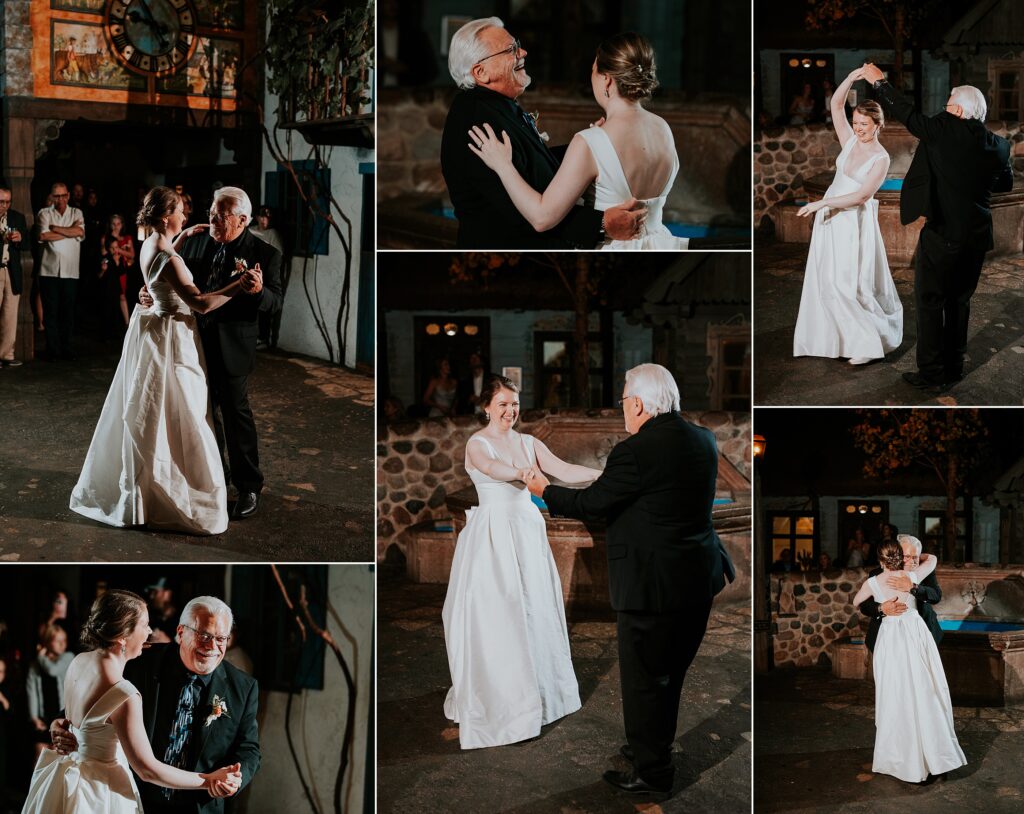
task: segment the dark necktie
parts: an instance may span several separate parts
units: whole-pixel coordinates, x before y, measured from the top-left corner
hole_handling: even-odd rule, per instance
[[[224,270],[227,263],[227,244],[220,244],[219,247],[212,260],[210,274],[207,280],[206,294],[217,290],[223,286]]]
[[[535,135],[542,141],[543,140],[537,127],[536,122],[532,116],[520,107],[516,105],[521,117]]]
[[[201,683],[197,675],[189,673],[189,679],[183,687],[181,692],[172,726],[168,744],[164,757],[164,762],[177,768],[185,768],[188,756],[188,746],[192,730],[193,718],[194,711],[199,701]],[[164,787],[163,792],[166,799],[170,800],[174,790]]]

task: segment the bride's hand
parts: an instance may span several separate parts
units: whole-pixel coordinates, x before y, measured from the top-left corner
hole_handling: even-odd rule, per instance
[[[825,204],[823,200],[820,201],[812,202],[801,207],[797,214],[798,217],[807,217],[814,214],[820,209],[824,208]]]
[[[489,124],[485,123],[482,130],[479,126],[474,126],[469,132],[471,142],[468,146],[490,169],[497,170],[504,164],[510,165],[512,161],[512,144],[504,130],[499,140]]]
[[[208,773],[199,773],[204,782],[203,788],[213,797],[227,797],[236,793],[241,785],[241,777],[240,764],[236,763]]]
[[[864,78],[864,67],[862,66],[851,71],[847,78],[851,81],[855,81]]]

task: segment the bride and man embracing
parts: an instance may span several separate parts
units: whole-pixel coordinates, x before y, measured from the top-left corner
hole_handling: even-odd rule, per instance
[[[280,252],[248,231],[253,205],[240,187],[222,187],[215,193],[208,222],[183,229],[185,217],[181,195],[167,187],[155,187],[146,195],[136,223],[150,232],[139,253],[145,285],[131,319],[119,361],[69,507],[90,519],[119,527],[138,526],[196,534],[220,534],[228,528],[227,480],[239,491],[231,519],[246,519],[257,512],[264,479],[260,470],[256,427],[248,396],[248,377],[254,368],[259,313],[276,311],[281,304]]]
[[[903,373],[906,382],[927,392],[938,392],[963,378],[971,298],[977,286],[986,253],[994,247],[990,194],[1012,189],[1009,142],[984,127],[987,109],[984,93],[972,86],[954,87],[942,112],[930,117],[921,113],[886,81],[881,71],[870,63],[852,71],[831,97],[832,124],[842,148],[837,159],[835,178],[822,199],[803,206],[797,215],[815,218],[793,344],[793,355],[848,359],[851,365],[871,364],[899,347],[903,338],[903,308],[892,280],[879,223],[877,193],[888,173],[889,156],[878,140],[887,115],[903,123],[919,141],[900,194],[901,223],[907,225],[925,216],[916,251],[914,301],[917,326],[916,371]],[[853,82],[863,79],[872,85],[878,101],[865,101],[853,108],[852,127],[843,109]]]
[[[146,644],[152,632],[145,600],[128,590],[111,589],[95,599],[80,638],[89,650],[73,658],[64,681],[65,718],[51,723],[50,730],[54,747],[40,753],[23,810],[26,814],[50,814],[54,811],[115,814],[223,812],[225,800],[249,784],[261,763],[257,718],[258,688],[256,680],[223,661],[233,624],[232,610],[217,597],[195,597],[183,608],[176,634],[177,644]]]
[[[657,86],[655,54],[647,40],[637,33],[619,34],[599,44],[591,70],[591,91],[605,115],[588,129],[578,132],[567,146],[548,148],[547,134],[539,131],[536,114],[528,114],[517,102],[532,80],[526,70],[527,51],[496,16],[470,21],[455,33],[449,47],[449,72],[460,90],[452,102],[442,135],[441,166],[459,225],[457,245],[460,249],[621,249],[686,250],[688,240],[674,237],[662,222],[663,208],[680,166],[671,129],[662,118],[642,108]],[[577,203],[592,182],[596,186],[593,207]]]
[[[610,599],[617,616],[617,636],[626,743],[619,751],[632,765],[630,772],[606,771],[605,782],[631,793],[669,794],[673,783],[672,749],[684,676],[704,637],[714,596],[736,575],[732,563],[712,524],[712,507],[716,491],[718,450],[713,433],[681,417],[679,390],[670,372],[658,364],[644,364],[627,371],[621,403],[628,438],[612,448],[603,471],[561,461],[538,439],[515,431],[520,409],[518,389],[511,380],[495,376],[480,395],[487,424],[466,443],[465,465],[479,496],[458,539],[442,615],[452,686],[443,705],[446,717],[458,723],[462,749],[500,746],[537,737],[543,726],[582,708],[571,657],[560,578],[547,540],[545,521],[530,495],[543,499],[552,515],[606,523]],[[551,485],[544,473],[568,483],[593,483],[583,490]]]

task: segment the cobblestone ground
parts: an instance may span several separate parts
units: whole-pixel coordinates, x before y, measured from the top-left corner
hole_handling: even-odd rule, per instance
[[[1024,706],[994,708],[954,707],[955,732],[969,764],[926,787],[871,772],[874,734],[874,682],[835,679],[828,670],[811,669],[780,669],[755,679],[755,730],[754,811],[760,814],[787,812],[794,814],[883,814],[887,812],[925,811],[931,814],[962,814],[966,811],[1006,814],[1024,811],[1024,796],[1020,766],[1024,751]]]
[[[118,358],[110,346],[75,363],[36,362],[0,371],[0,561],[153,561],[240,560],[373,561],[374,420],[372,378],[312,359],[278,353],[261,353],[248,387],[260,442],[261,467],[267,479],[259,513],[247,521],[233,521],[225,534],[209,537],[117,529],[96,523],[68,510],[69,495],[76,482]]]
[[[457,727],[443,716],[443,703],[450,681],[440,614],[447,586],[413,584],[393,569],[382,568],[378,580],[378,808],[383,812],[517,812],[535,814],[596,814],[600,812],[745,812],[750,810],[750,608],[745,605],[715,606],[704,643],[687,675],[678,723],[674,796],[661,804],[617,792],[600,779],[604,770],[628,768],[617,752],[623,740],[614,622],[611,618],[570,620],[570,641],[583,704],[582,710],[544,728],[540,736],[524,743],[489,749],[460,751]]]
[[[916,370],[916,329],[913,299],[913,268],[893,268],[893,275],[904,309],[904,338],[901,347],[879,362],[853,368],[843,360],[792,356],[792,340],[801,294],[807,249],[805,245],[768,242],[757,245],[755,271],[755,403],[759,405],[1024,405],[1024,255],[1006,256],[988,260],[972,302],[965,378],[940,394],[925,394],[902,381],[902,373]]]

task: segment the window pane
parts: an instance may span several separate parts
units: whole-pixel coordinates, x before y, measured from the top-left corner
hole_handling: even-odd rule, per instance
[[[590,341],[588,344],[589,363],[591,368],[601,368],[603,365],[603,349],[601,344],[596,341]]]
[[[796,518],[796,533],[799,535],[813,535],[814,529],[814,519],[810,516]]]
[[[773,538],[772,542],[773,550],[772,562],[779,560],[782,551],[790,548],[790,542],[788,538]]]
[[[784,516],[782,517],[774,517],[772,520],[772,530],[774,534],[789,534],[791,529],[791,518]]]
[[[543,344],[543,351],[544,367],[566,368],[568,365],[567,342],[563,341],[545,341]]]
[[[735,367],[743,367],[747,361],[749,344],[744,340],[736,340],[732,341],[725,341],[723,349],[723,363],[728,366]]]
[[[596,407],[602,405],[602,400],[603,380],[601,375],[595,375],[591,374],[589,377],[590,399],[590,405]]]
[[[797,539],[795,544],[796,552],[798,558],[801,556],[808,557],[813,555],[813,541],[809,539]]]
[[[941,517],[931,516],[924,519],[924,530],[926,536],[941,534],[942,522]]]

